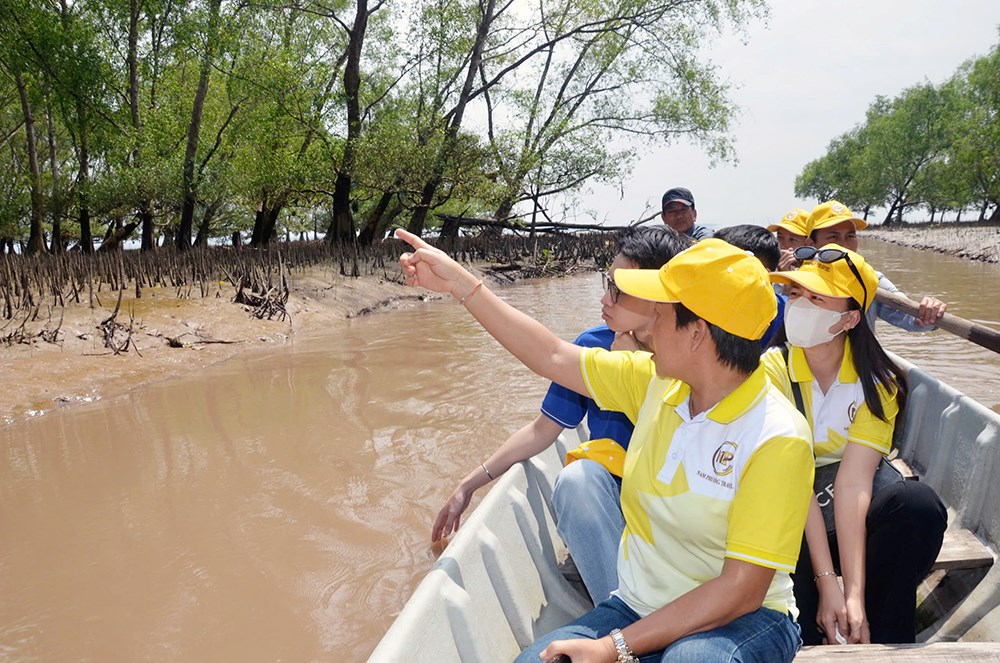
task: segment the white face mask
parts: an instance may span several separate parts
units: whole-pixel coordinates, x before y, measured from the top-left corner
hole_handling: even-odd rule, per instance
[[[844,330],[832,334],[829,329],[838,323],[844,314],[821,308],[803,296],[787,302],[784,319],[786,335],[792,345],[803,348],[810,348],[830,341]]]

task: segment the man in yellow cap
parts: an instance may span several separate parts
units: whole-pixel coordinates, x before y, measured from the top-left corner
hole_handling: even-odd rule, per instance
[[[808,224],[809,214],[806,210],[796,208],[786,213],[779,222],[768,226],[767,230],[776,234],[781,254],[778,265],[778,269],[784,271],[797,268],[798,262],[794,257],[794,251],[797,247],[812,245]]]
[[[594,399],[602,408],[624,412],[637,423],[623,467],[621,501],[625,524],[618,556],[619,589],[588,613],[530,645],[517,660],[532,663],[564,654],[575,660],[637,661],[636,655],[656,652],[663,661],[741,659],[791,662],[800,645],[790,574],[797,560],[811,491],[813,471],[812,443],[806,421],[767,380],[759,361],[759,341],[776,313],[776,299],[761,261],[721,240],[707,239],[678,254],[659,270],[616,270],[615,283],[626,294],[654,302],[653,354],[582,348],[561,340],[537,322],[505,303],[451,258],[410,233],[398,230],[396,235],[417,250],[401,255],[400,264],[408,283],[451,294],[513,355],[538,374]]]
[[[817,247],[835,244],[856,252],[858,251],[857,231],[867,227],[867,223],[855,215],[843,204],[834,199],[820,204],[813,209],[807,221],[813,245]],[[876,301],[869,307],[866,318],[873,330],[877,318],[906,331],[915,332],[924,332],[936,329],[936,322],[943,316],[947,309],[947,304],[934,296],[926,296],[921,299],[918,317],[913,316]],[[904,294],[882,273],[876,272],[879,279],[878,287],[889,292]]]

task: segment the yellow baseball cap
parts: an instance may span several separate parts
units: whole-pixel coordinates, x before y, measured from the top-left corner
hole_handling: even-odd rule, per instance
[[[808,237],[811,231],[808,225],[809,213],[803,209],[798,208],[788,211],[777,224],[768,225],[767,230],[771,232],[776,232],[780,227],[796,235]]]
[[[843,298],[853,298],[866,311],[873,301],[878,285],[879,280],[875,271],[861,255],[835,244],[830,244],[817,250],[814,258],[802,261],[800,268],[795,271],[776,272],[770,274],[771,280],[777,283],[795,283],[821,295]],[[850,269],[853,263],[855,270]]]
[[[836,200],[831,200],[816,206],[809,215],[807,222],[807,227],[810,233],[816,230],[834,225],[848,220],[853,222],[857,230],[861,230],[867,227],[867,222],[853,214],[846,206]]]
[[[752,255],[721,240],[712,238],[703,240],[678,254],[658,270],[644,269],[619,269],[615,271],[615,282],[623,292],[641,299],[658,302],[681,303],[699,317],[739,337],[752,340],[760,339],[777,313],[776,297],[769,281],[768,273],[760,261]]]

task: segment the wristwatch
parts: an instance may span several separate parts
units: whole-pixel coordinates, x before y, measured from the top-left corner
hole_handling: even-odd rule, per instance
[[[620,629],[615,628],[609,634],[617,651],[618,655],[615,663],[639,663],[639,660],[629,648]]]

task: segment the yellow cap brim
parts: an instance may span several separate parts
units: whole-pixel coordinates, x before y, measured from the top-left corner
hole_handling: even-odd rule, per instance
[[[807,235],[802,228],[783,223],[769,225],[766,229],[770,232],[776,232],[780,228],[799,236],[806,237]]]
[[[615,284],[625,293],[644,300],[659,302],[680,302],[675,294],[669,291],[660,277],[660,269],[616,269],[614,277]]]
[[[776,272],[770,274],[771,281],[775,283],[795,283],[801,286],[819,294],[832,297],[846,299],[852,298],[851,293],[842,291],[834,286],[819,275],[813,272],[799,270],[797,271]]]

